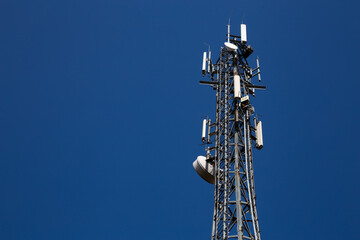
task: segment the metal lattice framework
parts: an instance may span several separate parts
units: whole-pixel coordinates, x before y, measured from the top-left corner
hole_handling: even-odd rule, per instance
[[[228,41],[237,47],[236,49],[222,48],[220,52],[220,56],[214,65],[209,58],[209,68],[207,75],[210,81],[200,81],[200,83],[210,85],[216,92],[216,118],[214,123],[209,122],[209,130],[208,140],[206,141],[207,161],[213,164],[215,180],[214,187],[214,210],[211,240],[226,239],[248,239],[261,240],[256,203],[253,162],[253,146],[260,148],[263,146],[256,146],[256,128],[258,120],[254,116],[254,109],[250,102],[250,95],[254,95],[255,89],[266,89],[262,86],[256,86],[251,83],[251,79],[258,74],[259,76],[260,70],[258,65],[254,70],[250,68],[246,59],[252,52],[252,48],[244,43],[239,36],[235,36],[228,33]],[[241,96],[235,96],[234,89],[234,75],[240,76],[240,84]]]

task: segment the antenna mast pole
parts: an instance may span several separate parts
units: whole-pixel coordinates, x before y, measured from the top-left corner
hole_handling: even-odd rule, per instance
[[[230,18],[227,26],[227,42],[230,42],[230,25],[231,27],[230,22]]]
[[[216,108],[215,121],[209,124],[208,141],[206,141],[207,157],[198,158],[193,165],[198,174],[207,181],[214,184],[214,209],[211,240],[242,239],[261,240],[256,204],[253,162],[253,147],[262,149],[262,128],[261,121],[254,117],[255,110],[250,101],[250,95],[255,96],[254,89],[265,89],[265,87],[253,85],[250,80],[257,75],[260,81],[260,68],[257,62],[257,68],[253,69],[248,65],[247,59],[253,51],[252,47],[247,45],[246,26],[241,23],[241,37],[230,35],[230,24],[229,22],[225,47],[221,48],[220,55],[215,64],[210,67],[211,72],[207,73],[208,81],[199,81],[203,84],[210,85],[216,92]],[[203,166],[202,171],[198,166]]]

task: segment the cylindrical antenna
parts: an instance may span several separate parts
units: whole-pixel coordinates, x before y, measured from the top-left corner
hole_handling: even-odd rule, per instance
[[[260,69],[259,63],[259,59],[258,56],[256,60],[258,72],[258,78],[259,82],[261,82]]]
[[[227,31],[228,29],[227,34],[227,42],[230,42],[230,17],[229,20],[227,27]]]
[[[203,120],[202,133],[202,142],[205,143],[206,137],[206,128],[207,120],[205,119]]]
[[[209,45],[208,58],[208,62],[207,60],[208,64],[208,73],[212,72],[211,71],[211,52],[210,47]]]
[[[206,52],[204,52],[203,55],[202,72],[203,76],[206,72],[206,59],[207,61],[206,56]]]
[[[210,139],[211,125],[210,127],[211,123],[211,119],[209,119],[208,122],[208,135],[207,133],[208,137],[207,142],[210,143]]]
[[[237,73],[235,76],[234,74],[234,98],[237,99],[241,98],[241,92],[240,77]]]

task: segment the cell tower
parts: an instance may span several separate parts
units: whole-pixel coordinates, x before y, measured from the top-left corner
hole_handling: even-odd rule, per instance
[[[211,86],[216,92],[216,108],[215,121],[212,122],[209,118],[203,119],[202,141],[205,145],[206,156],[200,156],[193,162],[193,166],[197,173],[205,180],[214,185],[214,209],[211,240],[242,239],[261,240],[256,204],[253,162],[253,147],[259,149],[263,148],[262,124],[256,116],[254,108],[250,102],[250,96],[255,97],[255,89],[265,89],[265,86],[254,85],[251,81],[255,76],[261,82],[259,60],[256,59],[256,67],[252,70],[246,59],[253,53],[253,49],[247,42],[246,24],[241,24],[240,28],[241,36],[230,35],[230,23],[228,26],[227,39],[220,51],[220,55],[216,62],[212,62],[210,48],[208,54],[205,51],[203,55],[202,74],[207,77],[209,81],[200,81],[200,83]]]

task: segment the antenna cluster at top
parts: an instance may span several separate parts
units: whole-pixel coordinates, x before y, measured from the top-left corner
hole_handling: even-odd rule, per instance
[[[235,58],[239,59],[243,59],[245,61],[252,54],[254,50],[251,46],[247,44],[247,29],[246,24],[240,24],[240,36],[234,35],[230,33],[230,19],[227,28],[226,42],[224,42],[225,50],[233,54]],[[202,73],[204,75],[209,74],[212,76],[216,68],[216,64],[213,64],[211,58],[211,51],[209,46],[208,52],[203,52]],[[259,60],[257,57],[256,62],[256,67],[253,69],[247,66],[246,75],[249,80],[258,75],[259,82],[261,82],[260,69]],[[206,83],[203,80],[202,83]]]

